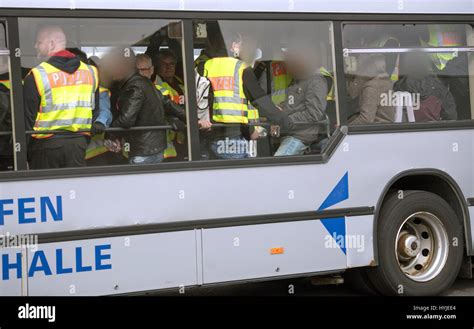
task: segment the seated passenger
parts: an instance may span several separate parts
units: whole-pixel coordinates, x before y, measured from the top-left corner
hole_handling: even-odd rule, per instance
[[[401,57],[401,78],[394,84],[394,91],[402,91],[411,93],[415,99],[420,104],[414,104],[415,108],[414,112],[415,122],[425,121],[452,120],[457,120],[456,104],[453,97],[449,89],[441,82],[439,78],[434,75],[430,68],[430,60],[425,53],[409,53]]]
[[[282,112],[287,115],[293,127],[282,135],[281,143],[274,156],[298,155],[302,155],[310,145],[319,138],[320,126],[317,124],[324,119],[327,103],[326,99],[328,92],[328,88],[326,80],[320,72],[320,66],[315,60],[317,52],[309,46],[305,45],[299,45],[289,50],[285,61],[287,66],[288,72],[293,78],[292,82],[288,87],[287,98],[285,102],[281,103]]]
[[[383,104],[383,96],[388,98],[392,89],[392,82],[386,70],[385,59],[383,55],[374,55],[370,56],[363,56],[359,57],[359,69],[355,77],[348,85],[348,90],[349,96],[353,99],[357,99],[357,104],[356,113],[347,120],[351,125],[387,122],[393,122],[395,117],[395,108],[389,104]]]
[[[136,126],[148,126],[165,125],[165,110],[176,114],[177,115],[182,114],[182,109],[177,107],[175,104],[158,92],[152,82],[148,79],[140,75],[136,70],[135,56],[130,48],[129,50],[130,56],[125,57],[123,51],[117,50],[111,54],[114,70],[111,78],[119,84],[117,106],[119,109],[119,113],[110,126],[115,127],[130,128]],[[129,133],[126,138],[130,145],[129,154],[129,160],[131,164],[139,164],[158,163],[163,161],[163,153],[166,147],[166,134],[165,130],[145,130]],[[175,124],[176,129],[184,127],[184,124]],[[173,121],[181,121],[175,115]]]

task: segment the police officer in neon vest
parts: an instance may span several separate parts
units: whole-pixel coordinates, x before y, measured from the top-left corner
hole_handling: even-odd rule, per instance
[[[85,154],[90,133],[79,131],[92,129],[93,110],[98,108],[98,74],[96,68],[81,61],[79,57],[66,50],[66,36],[61,28],[57,26],[47,26],[38,31],[35,47],[38,54],[38,59],[43,61],[37,66],[25,77],[24,84],[25,124],[26,130],[34,130],[29,148],[29,164],[31,169],[63,168],[68,167],[81,167],[86,165]],[[54,131],[54,134],[47,131]]]
[[[185,107],[184,82],[176,75],[177,59],[176,53],[169,49],[161,49],[157,55],[157,67],[156,86],[164,96],[168,97],[175,103],[181,106]],[[186,136],[184,131],[178,132],[169,129],[167,137],[168,146],[164,153],[165,159],[184,160],[187,154],[187,147],[185,143]]]
[[[269,122],[281,125],[286,130],[290,125],[288,117],[279,110],[273,103],[270,96],[261,88],[250,64],[255,60],[255,47],[251,43],[249,38],[245,39],[238,33],[227,33],[225,43],[226,49],[217,50],[215,56],[205,61],[197,63],[197,72],[210,80],[212,88],[212,123],[234,124],[228,127],[219,128],[213,127],[212,132],[213,136],[210,145],[212,155],[219,159],[234,159],[249,157],[248,140],[254,140],[258,138],[258,131],[246,124],[258,122],[260,116],[265,116]]]

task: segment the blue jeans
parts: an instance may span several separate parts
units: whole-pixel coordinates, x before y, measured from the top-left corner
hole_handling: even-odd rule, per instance
[[[134,156],[129,159],[129,163],[132,164],[146,164],[161,163],[163,160],[164,156],[163,152],[160,153],[151,155],[143,156]]]
[[[281,139],[281,143],[279,147],[275,153],[274,156],[281,156],[300,155],[304,154],[304,152],[308,147],[308,145],[304,144],[301,140],[292,136],[286,136]]]
[[[215,158],[220,159],[238,159],[247,158],[249,150],[249,145],[247,140],[241,136],[237,136],[235,137],[226,137],[225,139],[215,140],[211,142],[210,147],[213,154]]]

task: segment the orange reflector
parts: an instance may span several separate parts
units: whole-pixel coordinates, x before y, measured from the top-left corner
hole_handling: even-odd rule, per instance
[[[270,253],[272,255],[279,254],[283,254],[284,252],[284,248],[282,247],[278,247],[280,248],[271,248]]]

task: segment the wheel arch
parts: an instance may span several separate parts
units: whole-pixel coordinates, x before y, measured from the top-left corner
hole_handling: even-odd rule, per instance
[[[445,172],[438,169],[430,168],[424,169],[412,169],[401,172],[394,176],[385,186],[377,202],[374,214],[373,237],[374,259],[377,266],[378,262],[377,230],[380,212],[385,199],[394,191],[403,190],[421,190],[434,193],[445,199],[449,203],[460,219],[463,225],[465,243],[467,255],[472,255],[472,239],[471,235],[469,211],[466,199],[463,194],[459,186],[453,178]]]

